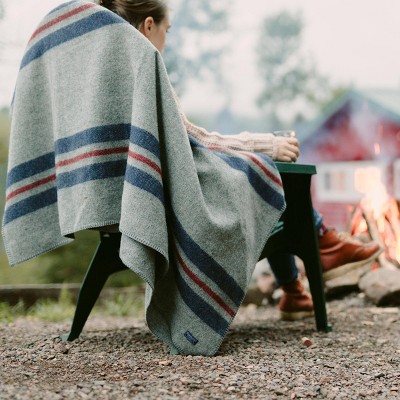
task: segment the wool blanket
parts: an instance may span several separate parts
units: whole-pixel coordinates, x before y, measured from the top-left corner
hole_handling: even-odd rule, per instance
[[[285,207],[281,180],[273,161],[265,155],[205,147],[187,134],[160,54],[150,42],[128,23],[113,13],[90,1],[72,1],[61,5],[48,14],[31,37],[21,63],[12,106],[12,122],[8,167],[6,203],[2,231],[9,262],[13,265],[71,242],[74,233],[85,229],[118,224],[121,234],[120,257],[124,264],[144,279],[147,284],[145,307],[148,327],[158,337],[173,349],[183,354],[212,355],[216,353],[243,299],[255,265],[269,236]]]

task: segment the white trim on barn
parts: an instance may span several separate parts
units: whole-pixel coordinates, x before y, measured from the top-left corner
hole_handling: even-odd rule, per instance
[[[368,192],[378,190],[380,184],[387,187],[390,182],[389,173],[389,169],[390,163],[383,161],[353,161],[351,162],[337,162],[318,164],[317,170],[318,172],[315,178],[315,195],[318,202],[332,202],[352,204],[358,203],[365,195]],[[400,199],[400,160],[396,160],[397,164],[397,179],[394,180],[397,184],[396,191],[396,197]]]

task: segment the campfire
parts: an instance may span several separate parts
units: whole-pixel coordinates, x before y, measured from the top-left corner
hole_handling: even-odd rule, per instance
[[[349,232],[353,235],[357,237],[374,240],[380,243],[384,250],[378,259],[378,264],[373,267],[383,267],[395,269],[400,267],[400,221],[399,206],[395,197],[389,194],[382,175],[382,170],[373,166],[357,169],[355,173],[355,186],[357,191],[363,195],[362,199],[357,205],[353,207],[350,213],[349,224]],[[379,145],[377,142],[374,147],[377,154],[380,150]]]

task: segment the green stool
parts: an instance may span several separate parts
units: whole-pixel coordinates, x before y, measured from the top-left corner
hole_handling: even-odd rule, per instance
[[[316,172],[315,166],[290,163],[276,163],[282,179],[287,207],[279,222],[275,232],[268,241],[261,258],[264,258],[275,252],[281,252],[296,255],[302,259],[304,263],[314,304],[316,326],[318,330],[326,332],[330,331],[332,327],[328,324],[326,310],[324,289],[317,237],[314,221],[313,210],[310,190],[311,178]],[[63,340],[71,341],[78,338],[102,289],[110,275],[127,268],[121,261],[119,257],[119,250],[121,234],[100,232],[100,243],[91,262],[81,287],[70,332],[62,336]]]
[[[306,165],[294,163],[283,163],[277,162],[276,164],[282,179],[287,207],[280,220],[277,225],[275,232],[268,241],[262,253],[262,258],[265,258],[274,253],[284,253],[296,255],[303,260],[314,305],[314,311],[317,330],[327,332],[332,330],[331,326],[328,322],[326,308],[324,287],[317,234],[314,221],[314,216],[311,195],[311,176],[317,173],[315,165]]]

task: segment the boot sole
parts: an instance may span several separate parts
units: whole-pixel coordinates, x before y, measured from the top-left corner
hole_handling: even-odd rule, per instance
[[[344,275],[363,266],[376,258],[383,252],[383,248],[380,248],[373,254],[367,259],[362,260],[355,262],[343,265],[339,267],[333,269],[329,271],[323,273],[323,279],[325,282]]]
[[[306,311],[292,312],[288,312],[280,311],[280,320],[287,321],[296,321],[315,316],[313,311]]]

